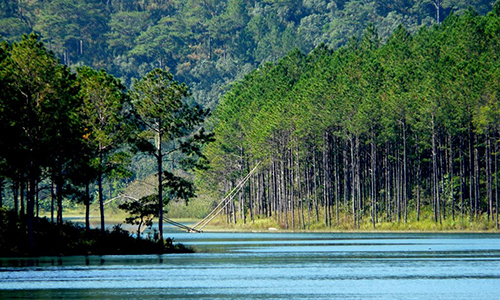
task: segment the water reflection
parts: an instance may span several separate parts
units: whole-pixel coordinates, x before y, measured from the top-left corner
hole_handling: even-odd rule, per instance
[[[219,233],[191,234],[176,232],[171,234],[177,242],[196,247],[200,252],[193,254],[107,256],[24,259],[0,259],[0,298],[36,299],[57,298],[86,299],[90,298],[111,299],[120,298],[165,299],[417,299],[498,299],[500,291],[500,237],[495,234],[395,234],[361,233],[357,234],[329,233]]]

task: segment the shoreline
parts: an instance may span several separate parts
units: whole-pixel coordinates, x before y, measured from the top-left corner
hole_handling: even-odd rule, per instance
[[[274,225],[274,219],[256,219],[256,222],[249,221],[245,224],[240,223],[234,224],[221,224],[221,220],[216,220],[215,224],[206,226],[203,232],[263,232],[296,233],[500,233],[500,229],[495,228],[493,223],[488,224],[492,228],[480,229],[478,227],[485,226],[484,221],[467,221],[469,226],[462,228],[418,228],[419,222],[408,222],[407,224],[394,222],[389,223],[387,222],[379,223],[375,226],[383,228],[363,228],[359,229],[349,228],[328,228],[321,224],[313,224],[311,225],[321,227],[316,229],[287,229],[276,226],[262,227],[262,221]],[[120,225],[122,229],[126,230],[133,234],[137,232],[136,226],[124,223],[124,218],[120,215],[116,215],[106,218],[106,224],[107,228],[112,228],[113,226]],[[70,214],[65,215],[64,219],[74,224],[85,224],[85,217],[78,214]],[[189,218],[173,218],[171,219],[182,224],[191,223],[197,223],[201,219]],[[91,216],[91,228],[99,228],[99,216]],[[433,224],[430,226],[437,227],[449,226],[449,224]],[[50,218],[51,217],[42,213],[40,217]],[[342,224],[337,227],[343,227],[351,225]],[[457,227],[461,221],[454,221]],[[153,229],[158,223],[154,222]],[[389,228],[387,227],[400,227],[398,228]],[[366,227],[366,222],[362,224]],[[421,220],[422,223],[427,221]]]

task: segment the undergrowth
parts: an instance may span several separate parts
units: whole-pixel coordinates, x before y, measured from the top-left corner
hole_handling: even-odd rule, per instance
[[[87,231],[82,226],[69,222],[58,225],[51,222],[46,218],[35,218],[34,223],[34,247],[31,249],[26,228],[26,219],[18,216],[15,212],[0,208],[0,257],[49,256],[92,255],[146,254],[179,253],[193,252],[193,250],[180,244],[173,244],[167,243],[162,247],[158,240],[150,239],[138,239],[117,225],[111,231],[107,230],[103,233],[100,229],[92,229]]]

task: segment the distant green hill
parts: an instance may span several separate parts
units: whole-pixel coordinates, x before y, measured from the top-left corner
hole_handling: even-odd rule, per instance
[[[492,9],[493,1],[433,0],[406,1],[402,0],[389,1],[361,0],[344,1],[310,0],[146,0],[142,1],[128,0],[61,0],[39,1],[34,0],[14,1],[2,0],[0,4],[0,35],[10,41],[19,40],[22,34],[34,31],[40,34],[47,47],[55,52],[67,65],[76,66],[84,64],[98,69],[103,68],[113,75],[121,78],[126,85],[130,85],[133,78],[140,78],[156,66],[170,70],[178,80],[186,82],[192,89],[194,100],[213,109],[229,83],[241,78],[251,70],[268,61],[275,62],[296,47],[306,54],[320,44],[325,43],[335,49],[344,44],[353,36],[360,36],[369,23],[373,23],[384,41],[400,23],[410,32],[415,32],[418,28],[440,22],[451,12],[461,14],[470,5],[481,15]]]

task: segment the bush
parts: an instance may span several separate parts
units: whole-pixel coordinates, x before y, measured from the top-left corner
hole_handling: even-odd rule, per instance
[[[17,216],[16,212],[0,209],[0,256],[4,257],[25,256],[58,256],[81,255],[138,254],[153,254],[179,252],[186,253],[194,251],[181,245],[168,245],[162,248],[160,243],[156,241],[147,239],[138,239],[132,236],[120,226],[116,226],[110,231],[106,231],[103,233],[98,229],[94,229],[87,231],[82,227],[70,222],[67,222],[59,226],[51,222],[45,218],[35,218],[34,242],[35,248],[31,252],[28,245],[28,239],[25,220]]]

